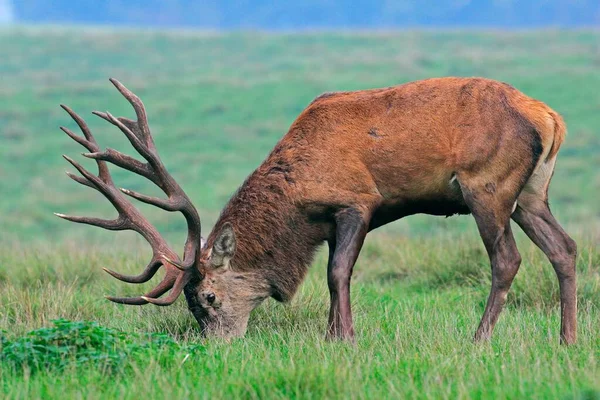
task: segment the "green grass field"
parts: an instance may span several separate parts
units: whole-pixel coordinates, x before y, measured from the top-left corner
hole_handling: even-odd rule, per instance
[[[174,32],[20,27],[0,30],[0,145],[0,330],[4,330],[0,363],[0,398],[378,398],[600,398],[600,155],[600,33],[592,31],[466,32],[332,33],[279,34]],[[120,80],[144,99],[159,150],[167,167],[195,202],[207,233],[224,203],[248,174],[260,163],[299,113],[316,95],[325,91],[383,87],[426,77],[447,75],[482,76],[503,80],[547,103],[564,116],[570,132],[560,154],[550,193],[552,210],[579,244],[579,344],[566,348],[558,345],[558,286],[551,267],[542,254],[519,231],[518,242],[524,260],[491,343],[475,345],[470,341],[483,310],[490,285],[489,264],[471,217],[410,217],[370,234],[355,270],[352,293],[358,340],[356,346],[324,341],[328,304],[324,253],[320,253],[295,300],[285,306],[269,300],[252,314],[247,337],[229,342],[201,338],[183,300],[168,308],[117,306],[102,299],[105,294],[138,294],[148,287],[122,284],[102,272],[104,265],[124,273],[138,271],[149,258],[149,248],[133,234],[107,232],[58,220],[51,212],[111,216],[114,212],[103,197],[68,180],[62,171],[70,169],[60,156],[63,152],[82,160],[81,149],[57,128],[74,125],[57,105],[64,102],[86,117],[101,145],[133,152],[118,130],[89,114],[94,109],[130,116],[133,112],[106,79],[111,76]],[[142,209],[178,249],[184,243],[185,227],[182,218],[141,205]],[[156,190],[138,177],[114,169],[118,185],[154,194]],[[96,329],[63,322],[69,331],[58,341],[51,321],[58,319],[97,322]]]

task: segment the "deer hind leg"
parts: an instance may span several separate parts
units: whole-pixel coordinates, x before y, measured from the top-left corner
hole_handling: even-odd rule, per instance
[[[518,206],[512,217],[534,243],[545,253],[555,270],[560,285],[561,313],[561,325],[560,338],[562,344],[573,344],[576,340],[576,319],[577,307],[576,284],[576,264],[577,248],[576,244],[562,228],[551,213],[547,200],[547,189],[551,174],[546,174],[546,182],[536,175],[529,180],[518,199]]]
[[[469,183],[471,182],[459,179],[464,198],[475,219],[490,260],[492,273],[492,282],[491,289],[483,316],[475,335],[475,341],[485,340],[490,338],[506,299],[508,291],[519,268],[521,260],[510,226],[510,218],[516,198],[516,190],[512,189],[506,182],[500,185]]]
[[[330,295],[331,304],[328,327],[327,338],[352,339],[354,335],[350,299],[350,284],[352,271],[368,230],[369,221],[361,211],[353,209],[345,209],[336,214],[336,229],[335,238],[329,241],[328,284]]]

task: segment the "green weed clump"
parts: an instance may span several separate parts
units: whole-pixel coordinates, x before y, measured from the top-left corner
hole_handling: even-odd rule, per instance
[[[0,359],[2,364],[16,371],[22,371],[26,370],[31,373],[41,370],[61,370],[67,367],[93,366],[107,372],[115,371],[122,368],[126,359],[149,355],[149,353],[172,352],[184,350],[189,353],[201,350],[201,345],[188,344],[184,346],[179,345],[172,337],[165,334],[141,334],[127,333],[114,329],[102,326],[95,322],[83,321],[71,321],[64,319],[52,320],[53,326],[34,330],[11,340],[6,335],[4,330],[0,339],[1,348]]]

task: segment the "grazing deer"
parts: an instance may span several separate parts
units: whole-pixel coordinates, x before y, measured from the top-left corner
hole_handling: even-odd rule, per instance
[[[576,341],[576,245],[554,218],[548,206],[548,189],[558,151],[567,131],[562,118],[542,102],[530,98],[505,83],[479,78],[440,78],[409,83],[395,87],[352,92],[327,93],[318,97],[303,111],[263,163],[245,181],[226,206],[205,242],[201,235],[200,218],[190,199],[167,171],[156,150],[141,100],[113,78],[111,82],[135,109],[136,121],[99,112],[94,113],[119,128],[146,162],[142,162],[113,149],[101,150],[83,119],[66,106],[62,106],[82,129],[83,137],[63,127],[65,133],[90,151],[82,155],[97,161],[99,175],[92,174],[71,158],[64,156],[83,176],[68,174],[73,180],[102,192],[119,212],[115,220],[57,215],[62,218],[111,230],[136,230],[152,245],[153,257],[140,276],[128,276],[106,269],[109,274],[126,283],[141,283],[150,280],[162,265],[167,270],[164,279],[144,296],[129,298],[107,297],[115,303],[139,305],[150,303],[162,306],[171,305],[183,291],[191,311],[205,333],[228,337],[244,335],[250,312],[268,297],[287,302],[298,288],[319,245],[326,241],[329,247],[328,282],[331,303],[327,337],[348,339],[354,336],[349,288],[353,267],[368,231],[406,216],[419,213],[444,216],[473,213],[492,266],[492,288],[475,340],[489,339],[521,261],[510,226],[511,217],[550,259],[560,283],[561,311],[561,342],[572,343]],[[182,259],[123,194],[168,211],[181,211],[187,222],[188,234]],[[163,190],[166,200],[115,187],[106,162],[144,176]]]

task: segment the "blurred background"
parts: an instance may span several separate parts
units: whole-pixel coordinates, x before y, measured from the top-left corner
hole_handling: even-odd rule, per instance
[[[0,20],[39,23],[102,24],[115,25],[165,27],[193,27],[223,29],[243,29],[248,28],[289,30],[313,28],[359,28],[464,26],[473,27],[502,27],[507,28],[560,26],[567,27],[594,26],[600,22],[600,6],[597,0],[425,0],[390,0],[380,1],[358,0],[291,0],[278,2],[263,0],[111,0],[100,1],[90,0],[55,0],[51,1],[35,0],[0,0]]]
[[[157,145],[165,164],[195,202],[207,231],[228,199],[249,173],[256,168],[306,105],[322,92],[382,87],[435,76],[481,76],[506,81],[531,96],[544,101],[564,116],[570,131],[559,158],[551,190],[551,206],[561,222],[574,234],[598,237],[600,222],[600,3],[596,0],[456,0],[422,1],[309,0],[278,2],[254,0],[201,1],[111,0],[100,2],[88,0],[0,0],[0,241],[5,242],[54,242],[127,243],[133,236],[109,233],[59,220],[51,212],[85,215],[114,216],[114,211],[102,196],[69,180],[62,172],[73,169],[59,156],[70,154],[94,171],[94,163],[77,155],[83,150],[57,128],[62,125],[77,128],[58,105],[65,102],[87,119],[102,148],[108,146],[135,154],[119,130],[91,115],[92,110],[109,110],[116,115],[133,116],[132,111],[108,81],[109,76],[117,78],[144,99]],[[476,232],[472,218],[415,216],[385,227],[382,232],[411,236]],[[181,244],[185,233],[182,217],[139,205],[164,233]],[[142,178],[113,168],[118,185],[154,195],[157,190]]]

